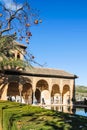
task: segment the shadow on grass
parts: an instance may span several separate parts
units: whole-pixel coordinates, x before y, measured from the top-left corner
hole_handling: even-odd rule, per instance
[[[53,111],[39,108],[40,107],[35,107],[13,103],[5,102],[7,103],[1,103],[0,106],[2,106],[1,108],[3,107],[4,114],[3,118],[4,116],[4,126],[9,129],[3,129],[6,130],[19,130],[15,127],[17,129],[13,129],[14,124],[16,125],[14,126],[19,126],[19,124],[20,124],[20,130],[87,130],[87,119],[86,117],[78,116],[70,114],[68,114],[60,112]],[[18,124],[16,123],[20,123]]]

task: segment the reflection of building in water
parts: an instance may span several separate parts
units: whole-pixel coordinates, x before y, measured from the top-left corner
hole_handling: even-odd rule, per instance
[[[63,110],[62,105],[58,105],[58,106],[55,105],[50,108],[53,110],[62,112]]]
[[[87,107],[84,108],[85,113],[87,113]]]
[[[59,106],[53,105],[55,106],[51,106],[50,109],[57,111],[64,112],[64,113],[68,113],[75,114],[76,108],[73,108],[75,107],[68,105],[70,106],[66,105],[57,105]]]
[[[62,70],[51,69],[47,68],[37,68],[33,67],[31,68],[26,68],[26,70],[18,70],[6,68],[4,70],[4,75],[0,77],[0,99],[3,100],[7,100],[7,97],[13,97],[15,98],[11,100],[15,100],[16,102],[20,102],[28,104],[42,104],[42,99],[44,99],[44,103],[48,105],[49,104],[72,104],[73,99],[75,99],[75,78],[77,78],[77,76],[69,73]],[[13,51],[15,59],[23,59],[23,56],[19,51],[15,50]],[[24,54],[26,47],[17,43],[21,49],[23,54]]]

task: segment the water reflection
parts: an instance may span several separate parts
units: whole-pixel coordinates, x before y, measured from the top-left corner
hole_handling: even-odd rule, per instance
[[[54,110],[63,112],[68,113],[74,114],[76,109],[73,108],[73,106],[64,106],[60,105],[62,106],[52,106],[51,109]]]
[[[59,105],[54,105],[52,106],[45,106],[46,109],[49,109],[62,112],[67,113],[80,115],[85,116],[87,117],[87,107],[83,108],[75,107],[77,106],[73,106]]]
[[[85,110],[85,113],[87,113],[87,107],[83,109]]]

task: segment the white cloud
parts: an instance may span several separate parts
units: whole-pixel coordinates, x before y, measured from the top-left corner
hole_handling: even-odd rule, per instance
[[[22,5],[21,4],[17,4],[12,0],[2,0],[4,3],[6,8],[12,10],[16,10],[20,8],[21,8]]]

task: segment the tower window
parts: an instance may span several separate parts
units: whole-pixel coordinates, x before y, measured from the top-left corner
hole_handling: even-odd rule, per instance
[[[20,54],[18,52],[17,57],[17,59],[20,59]]]

